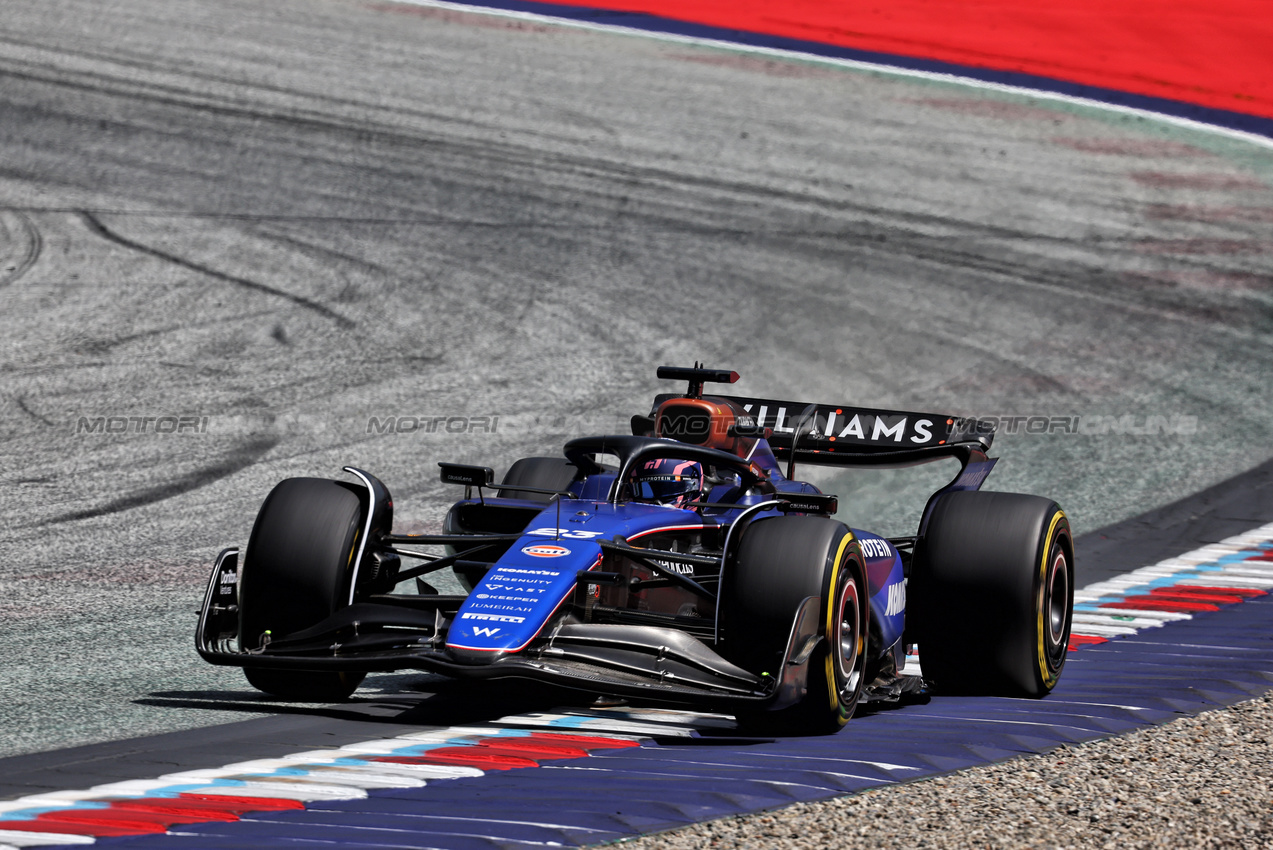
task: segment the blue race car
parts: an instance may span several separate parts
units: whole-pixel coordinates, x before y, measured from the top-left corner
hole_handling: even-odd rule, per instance
[[[737,373],[696,367],[658,369],[658,377],[689,382],[684,395],[658,395],[649,416],[633,416],[632,434],[585,437],[566,443],[562,457],[521,458],[496,485],[491,468],[441,463],[441,479],[465,489],[448,513],[442,535],[393,534],[391,497],[385,485],[365,471],[346,466],[351,482],[297,477],[279,482],[260,507],[239,572],[238,549],[222,551],[211,574],[197,629],[197,650],[210,663],[242,666],[252,686],[282,698],[328,700],[348,697],[368,672],[414,669],[465,679],[531,679],[642,703],[688,706],[735,714],[745,726],[792,734],[836,731],[867,697],[894,697],[920,680],[904,676],[906,649],[919,644],[924,686],[938,693],[1045,695],[1055,686],[1066,659],[1072,613],[1073,544],[1065,514],[1054,502],[1037,496],[978,492],[996,460],[986,457],[994,434],[975,421],[939,415],[704,394],[705,383],[735,383]],[[838,499],[795,477],[796,465],[905,466],[956,458],[961,472],[930,497],[912,536],[886,538],[844,524]],[[425,578],[451,569],[467,594],[440,594]]]

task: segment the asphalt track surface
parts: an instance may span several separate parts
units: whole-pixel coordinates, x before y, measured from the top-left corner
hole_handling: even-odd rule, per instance
[[[435,526],[447,496],[432,471],[438,458],[506,465],[581,433],[616,429],[657,391],[653,366],[698,359],[741,371],[748,393],[775,388],[809,399],[1096,422],[1091,433],[1002,434],[993,489],[1046,493],[1065,505],[1079,534],[1117,523],[1248,470],[1268,459],[1273,158],[1248,143],[1090,108],[804,62],[389,3],[58,3],[8,10],[0,48],[0,284],[5,345],[0,632],[5,756],[287,712],[249,692],[236,672],[204,667],[190,648],[194,609],[214,551],[244,541],[260,498],[286,475],[333,475],[347,462],[378,472],[393,489],[402,529]],[[369,434],[370,417],[500,417],[496,432]],[[208,423],[192,433],[81,433],[80,419],[189,416]],[[898,521],[900,505],[864,501],[882,524]],[[1150,417],[1163,417],[1177,433],[1140,434]],[[401,688],[379,676],[369,694]]]

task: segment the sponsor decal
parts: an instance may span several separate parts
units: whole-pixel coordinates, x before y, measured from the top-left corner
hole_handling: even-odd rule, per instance
[[[893,557],[893,551],[887,542],[881,539],[864,537],[859,539],[860,544],[864,555],[871,558],[889,558]]]
[[[896,444],[919,446],[934,444],[948,436],[953,420],[928,414],[898,413],[817,404],[809,415],[804,415],[809,405],[783,402],[737,399],[748,413],[753,414],[760,426],[771,428],[776,436],[792,437],[798,427],[802,438],[830,442],[844,441],[883,445]]]
[[[487,587],[493,587],[492,582],[505,582],[520,585],[540,584],[547,585],[555,584],[551,579],[545,579],[527,578],[523,576],[505,575],[507,568],[500,568],[501,572],[493,574],[487,576],[486,581]],[[559,575],[556,572],[552,575]]]
[[[953,483],[949,485],[949,489],[956,490],[966,490],[973,491],[978,490],[997,462],[997,458],[981,462],[969,462],[964,469]]]
[[[539,598],[535,597],[508,596],[500,595],[494,595],[482,593],[476,594],[476,598],[484,600],[491,599],[503,602],[523,602],[534,603],[539,601]],[[529,609],[517,609],[520,610],[531,610]]]
[[[674,562],[661,559],[652,559],[652,562],[669,571],[684,575],[694,575],[694,565]]]
[[[494,621],[514,623],[524,623],[526,618],[506,615],[466,612],[461,615],[461,619],[472,619],[486,621]]]
[[[502,566],[498,568],[501,574],[506,573],[521,575],[538,575],[559,577],[561,573],[559,571],[535,569],[518,568],[512,567]],[[493,578],[498,578],[498,575]],[[528,579],[525,581],[532,581]]]
[[[233,596],[236,590],[237,578],[237,573],[230,571],[224,571],[220,573],[217,596]]]
[[[905,610],[906,604],[906,583],[904,579],[903,581],[889,585],[887,589],[888,595],[888,602],[885,615],[890,617],[900,614]]]
[[[483,585],[485,589],[493,591],[498,590],[509,591],[515,593],[544,593],[547,588],[536,588],[502,584],[493,584],[488,582]],[[487,594],[478,594],[476,598],[492,598]]]
[[[527,531],[526,534],[539,536],[558,537],[569,539],[573,539],[584,540],[602,536],[603,532],[577,529],[543,528]]]
[[[564,547],[550,544],[536,544],[521,548],[522,553],[541,558],[554,558],[564,556],[570,554],[570,550]]]
[[[525,606],[504,604],[486,603],[472,603],[470,608],[491,611],[508,611],[522,613],[529,613],[533,611],[533,608]],[[500,600],[501,602],[506,600]]]

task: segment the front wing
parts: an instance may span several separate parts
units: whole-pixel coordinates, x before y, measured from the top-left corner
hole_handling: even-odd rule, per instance
[[[806,597],[793,619],[780,676],[757,677],[720,657],[713,649],[686,632],[660,626],[592,624],[558,625],[524,650],[479,663],[459,659],[445,648],[446,629],[464,597],[421,597],[431,609],[387,595],[344,607],[314,627],[249,648],[239,646],[237,583],[238,549],[223,550],[213,567],[197,627],[196,650],[212,664],[270,669],[376,672],[413,669],[444,674],[459,679],[525,678],[589,692],[655,703],[726,709],[781,709],[798,701],[805,694],[809,660],[819,641],[819,599]]]

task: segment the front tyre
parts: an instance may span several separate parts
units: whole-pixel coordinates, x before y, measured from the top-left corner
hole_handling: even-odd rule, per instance
[[[282,480],[268,495],[259,512],[247,548],[240,580],[240,641],[243,651],[260,647],[267,632],[273,640],[317,624],[348,603],[349,586],[363,521],[363,505],[356,487],[342,482],[307,477]],[[345,699],[358,687],[365,673],[284,670],[244,667],[249,684],[260,690],[285,699],[328,701]]]
[[[1066,661],[1073,611],[1074,556],[1070,528],[1064,512],[1053,501],[1035,496],[999,493],[954,492],[937,502],[916,552],[911,580],[912,608],[908,615],[908,629],[917,639],[924,678],[946,693],[1044,696],[1056,686]]]
[[[744,533],[737,555],[725,577],[721,592],[720,611],[723,651],[735,663],[758,674],[781,675],[781,666],[795,615],[804,599],[811,596],[820,599],[819,643],[808,661],[807,690],[796,704],[782,710],[739,715],[740,725],[756,731],[790,735],[832,733],[842,727],[852,716],[866,683],[867,645],[869,630],[869,594],[859,544],[849,529],[838,521],[815,516],[785,516],[757,520]]]

